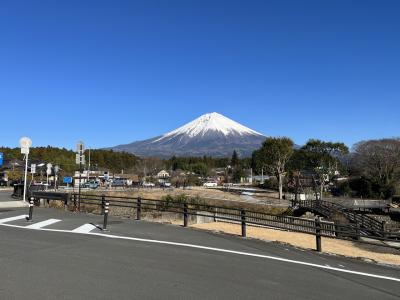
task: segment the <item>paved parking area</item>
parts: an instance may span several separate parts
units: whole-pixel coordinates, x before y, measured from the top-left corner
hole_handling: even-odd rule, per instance
[[[116,218],[110,218],[108,233],[101,230],[102,216],[73,213],[61,210],[34,207],[34,222],[29,223],[24,219],[28,209],[0,210],[0,232],[2,239],[0,246],[0,256],[2,263],[0,299],[25,299],[28,294],[34,299],[85,299],[89,298],[104,299],[116,298],[121,299],[143,298],[150,299],[253,299],[257,297],[280,299],[335,299],[339,297],[358,299],[367,298],[397,299],[400,294],[400,269],[392,267],[366,263],[351,259],[321,254],[311,251],[304,251],[284,245],[207,232],[178,226]]]

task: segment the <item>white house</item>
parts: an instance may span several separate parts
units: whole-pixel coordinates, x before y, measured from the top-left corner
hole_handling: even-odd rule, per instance
[[[170,175],[167,171],[163,170],[162,169],[159,173],[158,171],[157,178],[161,179],[165,179],[170,177]]]

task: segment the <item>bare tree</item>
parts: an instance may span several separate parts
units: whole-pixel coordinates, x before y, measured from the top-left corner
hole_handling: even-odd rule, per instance
[[[353,162],[362,175],[363,175],[377,183],[383,186],[392,184],[400,179],[400,138],[395,139],[387,139],[363,141],[355,145],[354,150],[354,158]]]

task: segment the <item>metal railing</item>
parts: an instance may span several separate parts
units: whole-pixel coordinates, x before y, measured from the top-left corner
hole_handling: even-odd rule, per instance
[[[360,228],[366,231],[371,235],[383,236],[382,231],[385,231],[385,223],[375,219],[374,218],[364,214],[360,214],[353,211],[349,210],[345,207],[339,204],[333,203],[328,201],[318,200],[302,200],[298,201],[293,201],[293,206],[298,205],[298,207],[310,209],[315,211],[327,217],[332,217],[333,214],[338,213],[344,216],[348,220],[353,223],[348,226],[360,226]]]
[[[106,229],[108,212],[112,212],[115,208],[121,208],[132,209],[127,211],[134,216],[137,220],[141,220],[144,212],[164,212],[175,213],[183,217],[183,226],[188,226],[190,216],[197,216],[205,217],[217,222],[224,222],[240,224],[242,237],[246,237],[246,226],[251,226],[284,230],[315,235],[316,239],[317,250],[321,251],[321,237],[349,240],[395,248],[400,249],[400,233],[389,232],[381,230],[374,230],[375,235],[371,235],[369,231],[364,230],[358,222],[356,225],[350,224],[338,224],[323,220],[319,217],[312,219],[298,218],[290,216],[280,215],[275,215],[239,208],[210,205],[202,201],[192,201],[162,200],[147,199],[139,197],[135,198],[103,195],[83,194],[71,194],[67,201],[77,210],[86,210],[92,206],[96,207],[100,207],[105,219],[104,226]],[[46,197],[60,199],[55,193],[40,193],[39,197],[42,198]]]

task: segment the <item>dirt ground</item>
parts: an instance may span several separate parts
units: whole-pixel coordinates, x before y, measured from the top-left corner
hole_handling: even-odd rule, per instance
[[[192,197],[198,197],[204,199],[215,200],[232,201],[245,203],[262,204],[266,204],[281,207],[286,207],[290,205],[290,202],[286,200],[279,200],[275,193],[268,193],[267,195],[259,196],[256,195],[251,197],[231,192],[227,192],[214,189],[209,189],[202,187],[193,187],[190,189],[175,188],[169,189],[162,189],[158,188],[150,189],[135,189],[119,190],[97,191],[94,193],[101,193],[118,196],[124,196],[137,197],[139,196],[146,199],[160,199],[164,196],[168,195],[175,196],[183,194]]]
[[[322,238],[322,251],[328,253],[334,254],[367,260],[372,260],[376,262],[400,266],[400,250],[383,247],[352,242],[328,238]],[[269,241],[275,241],[292,245],[296,247],[307,249],[315,249],[315,236],[307,234],[262,228],[253,227],[247,226],[247,237],[252,238]],[[197,224],[190,226],[199,229],[237,235],[241,235],[241,225],[218,222],[213,223]]]

